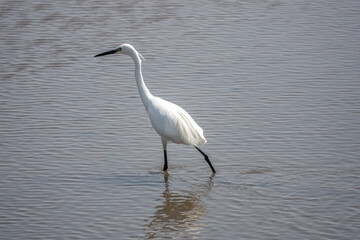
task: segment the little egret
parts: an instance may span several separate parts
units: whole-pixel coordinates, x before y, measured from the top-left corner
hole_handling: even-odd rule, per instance
[[[130,44],[123,44],[117,48],[94,56],[97,57],[113,54],[122,54],[129,55],[134,60],[135,66],[135,75],[137,87],[142,101],[149,116],[151,122],[156,132],[160,135],[163,147],[164,157],[164,164],[163,171],[168,170],[167,151],[167,144],[170,142],[194,146],[203,156],[213,172],[216,173],[216,172],[208,157],[198,146],[207,142],[203,134],[203,131],[187,112],[182,108],[177,105],[160,98],[153,96],[145,85],[142,75],[141,65],[143,58],[141,54]]]

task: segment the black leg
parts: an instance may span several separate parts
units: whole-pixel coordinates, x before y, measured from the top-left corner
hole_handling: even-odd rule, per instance
[[[164,164],[163,171],[166,171],[168,168],[167,156],[167,152],[164,148]]]
[[[213,172],[213,173],[217,173],[216,172],[209,159],[207,155],[200,149],[196,146],[194,146],[204,157],[206,161],[209,165],[210,167]]]

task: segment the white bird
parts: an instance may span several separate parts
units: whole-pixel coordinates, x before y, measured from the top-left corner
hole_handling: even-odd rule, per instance
[[[143,58],[139,52],[130,44],[123,44],[117,48],[94,56],[97,57],[113,54],[122,54],[129,55],[134,60],[135,66],[135,75],[137,87],[142,101],[149,116],[151,122],[156,132],[160,135],[163,147],[164,155],[164,164],[163,171],[168,170],[167,151],[167,144],[170,142],[194,146],[203,156],[213,172],[216,173],[216,172],[208,157],[198,146],[206,143],[202,128],[200,127],[184,109],[177,105],[158,97],[153,96],[145,85],[142,75],[141,65]]]

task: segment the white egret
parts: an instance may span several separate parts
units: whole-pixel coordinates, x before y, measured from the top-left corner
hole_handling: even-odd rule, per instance
[[[181,107],[158,97],[153,96],[145,85],[142,75],[141,65],[143,58],[139,52],[130,44],[123,44],[115,49],[101,53],[94,57],[98,57],[113,54],[122,54],[129,55],[134,60],[135,66],[135,75],[137,87],[142,101],[149,116],[151,122],[156,132],[160,135],[163,147],[164,157],[164,164],[163,171],[168,170],[167,151],[167,144],[170,142],[194,146],[203,156],[213,172],[216,172],[208,157],[198,146],[207,142],[203,134],[203,131],[187,112]]]

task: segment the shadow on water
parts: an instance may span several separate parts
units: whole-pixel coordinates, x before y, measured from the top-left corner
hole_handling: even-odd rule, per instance
[[[202,186],[193,190],[177,191],[172,189],[172,185],[169,181],[169,174],[164,172],[164,178],[165,188],[164,190],[159,198],[160,204],[157,205],[154,215],[150,217],[150,222],[146,227],[146,234],[145,239],[161,239],[165,238],[169,239],[180,238],[178,237],[196,239],[206,225],[201,219],[206,214],[207,210],[205,204],[201,199],[204,195],[206,196],[211,189],[214,173],[205,184],[206,186]]]

